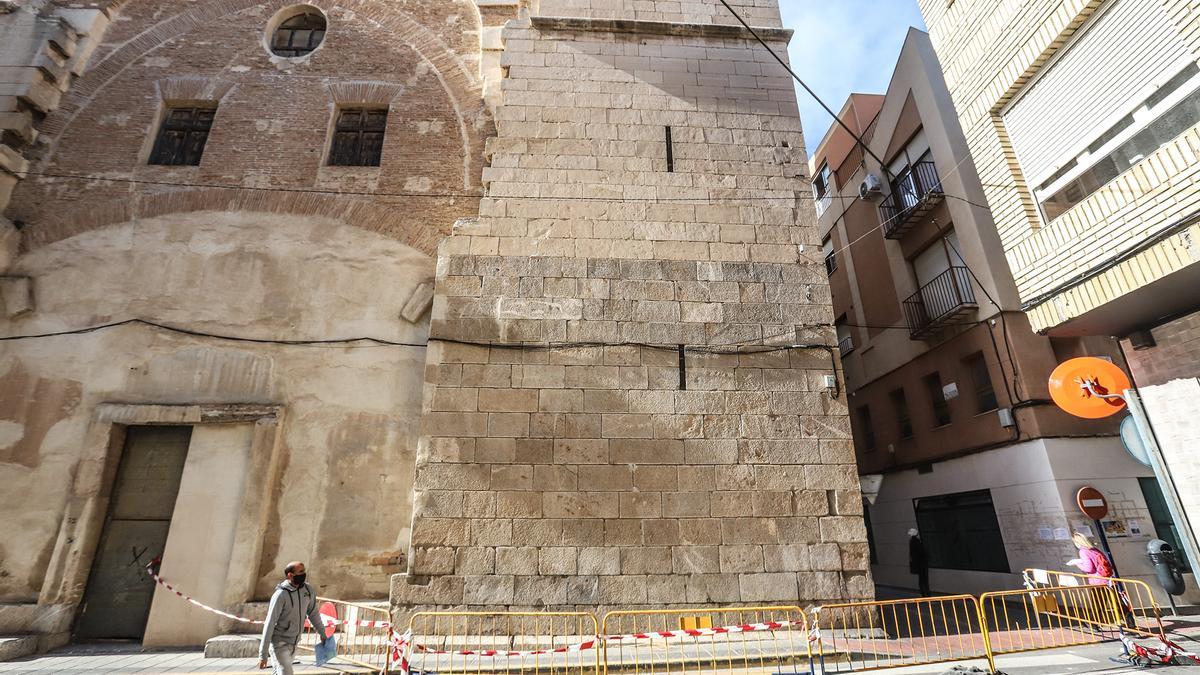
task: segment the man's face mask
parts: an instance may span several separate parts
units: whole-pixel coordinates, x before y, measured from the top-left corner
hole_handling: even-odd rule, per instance
[[[306,578],[306,573],[298,573],[292,575],[292,583],[297,587],[303,586],[305,582]]]

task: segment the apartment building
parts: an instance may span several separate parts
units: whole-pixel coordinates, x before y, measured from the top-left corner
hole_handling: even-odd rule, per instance
[[[1176,485],[1195,521],[1200,511],[1200,468],[1190,447],[1198,433],[1193,420],[1200,418],[1200,93],[1200,6],[1187,0],[1037,0],[1022,2],[919,0],[961,123],[1017,287],[1019,304],[1035,331],[1050,336],[1115,336],[1121,339],[1133,380],[1139,388]]]
[[[1021,310],[1018,289],[1004,256],[1002,243],[928,34],[913,28],[907,37],[886,95],[852,94],[839,115],[847,128],[834,126],[813,154],[813,183],[847,385],[860,473],[875,502],[867,509],[875,578],[879,584],[915,588],[916,578],[908,570],[908,530],[917,527],[931,556],[931,587],[942,592],[974,592],[1010,585],[1025,567],[1059,567],[1075,554],[1065,535],[1086,524],[1074,506],[1074,493],[1082,484],[1094,484],[1113,498],[1114,520],[1141,533],[1112,539],[1122,573],[1144,574],[1144,543],[1156,528],[1171,528],[1151,472],[1128,457],[1116,435],[1116,422],[1085,422],[1066,415],[1048,402],[1047,375],[1062,360],[1086,354],[1122,361],[1116,341],[1106,337],[1056,337],[1037,334]]]

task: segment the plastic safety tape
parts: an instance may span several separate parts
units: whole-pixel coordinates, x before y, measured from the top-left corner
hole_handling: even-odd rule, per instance
[[[184,593],[174,587],[159,575],[154,572],[151,568],[147,567],[147,572],[156,582],[193,605],[210,612],[226,618],[248,624],[263,625],[265,621],[238,616],[207,605]],[[320,614],[325,625],[337,625],[373,628],[390,628],[391,623],[387,621],[367,620],[340,620],[325,614]]]

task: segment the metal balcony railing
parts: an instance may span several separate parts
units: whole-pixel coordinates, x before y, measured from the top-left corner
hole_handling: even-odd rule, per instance
[[[904,312],[911,339],[923,339],[935,334],[960,315],[978,307],[967,267],[956,266],[948,269],[923,286],[914,294],[904,301]]]
[[[884,222],[884,234],[886,238],[895,239],[901,238],[917,224],[923,216],[944,199],[941,181],[933,161],[929,160],[921,160],[912,165],[898,176],[893,185],[892,193],[880,204],[880,215]]]
[[[844,357],[851,352],[855,348],[852,336],[848,335],[838,341],[839,354]]]

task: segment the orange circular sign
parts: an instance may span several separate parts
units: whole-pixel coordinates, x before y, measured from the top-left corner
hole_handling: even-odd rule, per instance
[[[1051,397],[1060,408],[1075,416],[1088,419],[1101,419],[1117,413],[1127,406],[1121,396],[1123,391],[1131,387],[1129,379],[1119,367],[1106,360],[1093,357],[1080,357],[1066,361],[1054,369],[1049,380],[1049,389]]]
[[[1094,520],[1102,520],[1108,513],[1108,505],[1107,501],[1102,493],[1096,489],[1090,486],[1085,486],[1078,491],[1076,496],[1077,504],[1082,512],[1088,517]]]

